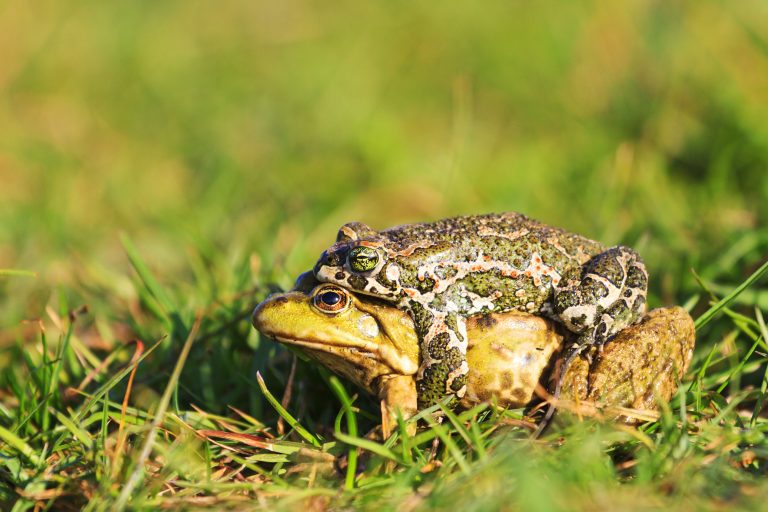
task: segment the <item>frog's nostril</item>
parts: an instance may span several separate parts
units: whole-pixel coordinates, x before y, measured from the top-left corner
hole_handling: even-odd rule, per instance
[[[331,253],[326,256],[325,261],[326,265],[329,266],[339,266],[340,264],[340,259],[337,253]]]
[[[313,271],[316,276],[322,268],[328,266],[335,266],[336,256],[332,252],[325,251],[321,255],[316,264]]]

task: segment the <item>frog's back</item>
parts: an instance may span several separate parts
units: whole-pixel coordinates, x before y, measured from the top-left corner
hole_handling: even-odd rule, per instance
[[[438,257],[466,261],[472,261],[482,256],[486,261],[503,261],[511,263],[519,269],[524,268],[533,254],[538,254],[545,264],[560,272],[575,265],[581,265],[594,255],[604,250],[604,246],[585,237],[546,225],[519,213],[509,213],[466,216],[444,219],[429,223],[408,224],[387,229],[379,233],[391,254],[405,262],[416,264],[421,261]]]

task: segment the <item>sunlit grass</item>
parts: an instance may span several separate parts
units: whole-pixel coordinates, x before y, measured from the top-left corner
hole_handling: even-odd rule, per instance
[[[39,332],[40,351],[16,351],[19,364],[3,369],[2,484],[3,499],[22,511],[37,502],[92,509],[185,506],[248,507],[254,504],[292,508],[300,503],[379,508],[462,506],[468,508],[531,507],[544,510],[590,509],[615,504],[701,508],[714,500],[748,508],[767,490],[762,482],[768,446],[765,436],[768,425],[760,413],[766,396],[765,353],[766,326],[759,308],[746,315],[732,309],[739,292],[759,283],[767,268],[764,264],[722,301],[713,295],[708,308],[698,315],[699,347],[693,368],[670,408],[664,408],[660,419],[636,429],[589,423],[562,425],[538,442],[530,441],[530,430],[520,427],[521,411],[495,411],[485,406],[454,414],[438,405],[418,415],[428,427],[412,438],[403,422],[390,439],[379,441],[363,438],[357,424],[373,427],[377,419],[376,405],[348,393],[338,380],[301,362],[292,383],[294,395],[314,389],[321,402],[310,408],[311,397],[299,396],[281,404],[278,391],[285,388],[290,357],[273,343],[260,342],[254,359],[246,346],[234,350],[245,369],[249,358],[270,375],[271,386],[258,374],[249,376],[242,368],[224,382],[264,404],[249,414],[231,406],[234,402],[248,407],[248,399],[206,401],[192,365],[205,365],[219,338],[231,328],[244,343],[247,337],[237,307],[222,315],[207,314],[187,335],[185,350],[194,347],[186,364],[167,337],[145,350],[139,344],[96,355],[80,339],[82,312],[63,315],[48,311],[53,328]],[[136,294],[145,304],[162,296],[163,306],[135,309],[133,321],[151,321],[174,333],[174,318],[189,318],[191,311],[178,310],[140,255],[126,239],[130,259],[137,270]],[[220,379],[230,370],[220,361],[207,362]],[[448,416],[442,424],[430,418],[439,407]],[[256,359],[263,350],[272,350],[271,357]],[[151,391],[166,388],[161,400]],[[735,345],[741,335],[752,343]],[[712,326],[725,334],[714,338]],[[279,418],[288,426],[275,429]],[[128,385],[136,374],[138,386]]]

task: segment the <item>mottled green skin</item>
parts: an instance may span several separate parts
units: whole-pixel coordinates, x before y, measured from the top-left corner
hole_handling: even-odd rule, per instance
[[[413,317],[420,343],[422,359],[418,377],[420,405],[429,405],[449,394],[464,395],[468,370],[466,359],[466,317],[480,313],[516,310],[548,316],[562,322],[568,329],[581,335],[579,344],[603,343],[607,338],[639,319],[644,312],[647,277],[644,266],[634,251],[624,247],[606,248],[599,243],[569,232],[548,226],[517,213],[505,213],[452,218],[429,223],[405,225],[378,232],[361,223],[345,224],[339,231],[336,243],[322,254],[313,271],[319,280],[394,302]]]

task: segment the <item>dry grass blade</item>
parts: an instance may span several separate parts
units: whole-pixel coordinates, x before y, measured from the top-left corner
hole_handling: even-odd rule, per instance
[[[118,430],[117,441],[113,456],[113,464],[112,473],[116,474],[122,458],[125,441],[125,433],[124,429],[126,413],[135,375],[138,368],[138,363],[144,350],[144,344],[139,340],[134,340],[136,347],[130,363],[133,367],[129,375],[125,392],[121,407],[120,420],[118,424]]]

